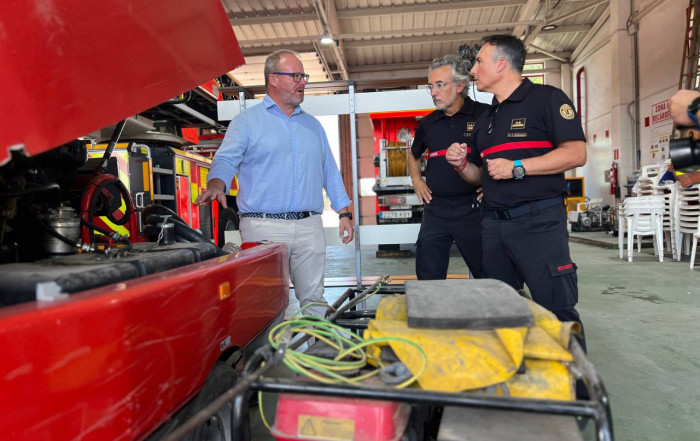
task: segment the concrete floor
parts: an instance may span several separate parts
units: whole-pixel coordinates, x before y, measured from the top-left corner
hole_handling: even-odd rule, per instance
[[[611,399],[616,441],[623,441],[698,441],[700,437],[700,267],[694,271],[689,270],[689,259],[686,255],[680,263],[668,256],[660,264],[649,247],[634,255],[634,261],[620,260],[616,245],[617,239],[602,233],[573,233],[571,247],[572,258],[578,266],[579,294],[579,311],[585,326],[590,359],[596,366],[608,390]],[[414,274],[414,258],[376,259],[374,246],[362,249],[362,276]],[[354,246],[329,246],[326,274],[329,281],[344,277],[355,278]],[[453,250],[449,274],[466,274],[466,266],[459,255]],[[273,440],[253,415],[254,441]],[[331,303],[345,288],[327,288],[326,297]],[[266,414],[272,419],[274,404],[266,401]],[[299,308],[292,296],[290,311]]]

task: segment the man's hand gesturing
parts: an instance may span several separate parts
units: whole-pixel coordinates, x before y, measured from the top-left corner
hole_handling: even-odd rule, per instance
[[[446,154],[446,158],[447,162],[457,169],[459,170],[463,169],[465,164],[467,160],[467,145],[464,143],[453,143],[447,150]]]
[[[223,208],[228,208],[227,206],[225,190],[226,188],[225,184],[219,179],[215,178],[208,182],[207,186],[207,190],[199,195],[195,201],[195,205],[199,205],[208,203],[215,200],[221,204]]]

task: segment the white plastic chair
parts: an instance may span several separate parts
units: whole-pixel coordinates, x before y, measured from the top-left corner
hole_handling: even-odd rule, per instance
[[[688,188],[683,188],[678,184],[677,201],[675,210],[676,212],[676,219],[674,227],[676,238],[676,260],[681,260],[681,255],[684,251],[686,255],[690,253],[690,236],[700,231],[699,225],[700,213],[700,188],[696,187]]]
[[[628,248],[628,261],[633,262],[633,244],[635,236],[637,237],[638,252],[641,252],[641,237],[646,236],[652,236],[655,254],[659,256],[659,261],[663,263],[663,217],[665,209],[665,201],[663,196],[641,196],[637,197],[631,197],[624,200],[619,209],[619,228],[618,241],[620,252],[620,258],[624,258],[624,248],[623,244],[625,231],[627,233],[628,239],[627,250]]]
[[[658,164],[653,164],[641,167],[640,180],[648,179],[653,188],[660,184],[660,180],[668,169],[671,161],[670,159]]]
[[[677,212],[676,208],[677,196],[677,187],[676,183],[661,180],[667,171],[670,165],[670,159],[661,163],[643,166],[641,170],[640,176],[635,186],[637,196],[642,196],[663,195],[665,198],[666,210],[664,214],[663,226],[665,245],[671,252],[672,256],[680,258],[679,247],[677,241],[678,234],[677,229]]]
[[[698,239],[699,237],[700,239],[700,232],[695,232],[697,233],[693,233],[692,249],[691,253],[690,268],[692,271],[694,268],[695,258],[696,254]]]
[[[697,248],[698,239],[700,238],[700,220],[696,220],[696,231],[692,235],[692,249],[690,253],[690,269],[692,270],[694,269],[695,259]],[[696,211],[696,216],[699,216]]]

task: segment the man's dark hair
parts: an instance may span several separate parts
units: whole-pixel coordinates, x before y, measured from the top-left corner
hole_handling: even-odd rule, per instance
[[[488,44],[495,46],[494,57],[494,61],[502,57],[508,62],[512,69],[521,74],[525,63],[526,51],[523,41],[511,35],[492,35],[482,38],[481,43],[482,47]]]

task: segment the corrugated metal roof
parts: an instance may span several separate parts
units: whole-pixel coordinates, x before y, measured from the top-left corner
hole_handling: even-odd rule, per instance
[[[292,49],[302,53],[305,67],[313,82],[355,79],[397,79],[396,84],[407,78],[425,78],[430,61],[449,53],[456,53],[461,44],[475,45],[484,36],[497,33],[506,33],[522,37],[528,47],[529,56],[540,59],[553,58],[565,62],[594,29],[596,21],[609,14],[609,0],[292,0],[222,0],[247,63],[230,75],[241,85],[248,86],[264,84],[262,64],[266,55],[280,48]],[[320,45],[322,35],[331,35],[337,43],[329,46]],[[556,25],[555,29],[543,32],[542,27],[547,24]]]

